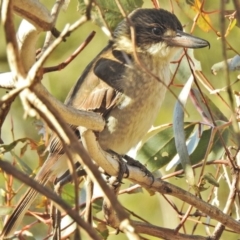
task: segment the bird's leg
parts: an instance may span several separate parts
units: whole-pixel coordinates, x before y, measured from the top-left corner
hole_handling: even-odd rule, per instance
[[[57,184],[61,186],[61,187],[68,183],[72,182],[73,178],[72,179],[72,175],[71,175],[69,170],[67,170],[63,175],[57,178],[56,177],[55,184]],[[81,177],[86,175],[86,173],[84,169],[82,167],[79,162],[76,162],[75,165],[75,169],[77,176],[77,177]]]
[[[108,151],[112,156],[112,158],[114,158],[118,161],[119,165],[119,169],[117,179],[118,182],[121,183],[124,176],[126,173],[126,177],[130,176],[129,175],[128,166],[127,168],[127,163],[124,161],[123,156],[111,150],[108,150]]]
[[[150,171],[143,165],[139,162],[125,155],[124,156],[124,157],[111,150],[105,151],[102,149],[97,140],[96,134],[91,130],[84,127],[79,127],[79,130],[81,135],[81,139],[84,147],[88,153],[89,155],[96,163],[102,169],[110,176],[118,176],[117,178],[120,183],[123,177],[128,177],[129,175],[129,170],[127,166],[133,166],[139,168],[144,172],[146,176],[150,176],[152,179],[152,183],[154,180],[154,178]],[[125,176],[123,175],[126,174]]]
[[[111,151],[107,151],[103,150],[99,144],[95,133],[91,130],[84,127],[79,127],[79,130],[81,135],[81,139],[84,147],[88,153],[89,155],[93,160],[104,172],[110,176],[119,176],[118,180],[123,178],[123,177],[125,173],[126,175],[127,171],[126,163],[124,164],[119,164],[120,160],[118,160],[123,158],[120,155],[115,153]],[[120,169],[119,168],[120,165]]]

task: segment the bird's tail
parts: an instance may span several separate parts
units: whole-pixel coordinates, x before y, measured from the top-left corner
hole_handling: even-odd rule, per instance
[[[38,192],[32,188],[29,188],[28,190],[21,199],[12,213],[5,224],[2,231],[0,235],[0,239],[3,239],[7,237],[11,236],[17,227],[21,222],[25,214],[32,204],[33,202],[36,198],[38,194]],[[35,178],[36,181],[42,185],[45,185],[53,174],[53,166],[58,164],[57,161],[59,159],[59,155],[52,156],[54,155],[50,155],[43,165],[38,173]]]

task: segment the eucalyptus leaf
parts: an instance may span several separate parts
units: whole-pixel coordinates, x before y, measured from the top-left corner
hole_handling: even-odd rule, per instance
[[[148,168],[152,172],[168,164],[177,153],[175,145],[174,136],[174,134],[172,126],[167,126],[169,127],[165,128],[161,131],[160,131],[155,135],[151,137],[143,144],[142,148],[138,151],[136,159],[138,160]],[[194,129],[195,125],[195,123],[185,123],[184,128],[184,132],[186,139],[190,136]]]
[[[220,159],[223,154],[225,150],[219,135],[220,133],[224,142],[227,143],[231,129],[224,127],[223,128],[219,128],[219,132],[215,133],[214,132],[212,128],[203,131],[202,136],[201,134],[200,140],[196,148],[192,154],[190,156],[190,160],[192,165],[196,164],[203,160],[205,157],[209,144],[211,144],[211,147],[210,151],[207,157],[207,161],[216,159]],[[176,171],[182,169],[182,167],[180,163],[175,169]],[[214,142],[210,143],[211,135],[215,134],[213,141]],[[221,121],[217,122],[220,124],[221,122],[225,127],[225,122]]]
[[[200,140],[196,148],[192,154],[190,156],[190,160],[192,165],[193,165],[203,160],[205,156],[210,139],[212,131],[212,129],[204,130],[201,136]],[[182,169],[182,165],[180,163],[175,169],[176,171]]]
[[[186,145],[186,140],[184,134],[184,109],[193,81],[193,76],[192,74],[183,88],[178,98],[178,100],[176,104],[174,109],[173,126],[174,131],[176,148],[179,155],[180,160],[184,170],[186,178],[187,181],[190,186],[194,186],[195,185],[195,181],[193,169],[192,169],[190,160],[188,152]]]
[[[17,144],[21,142],[22,143],[24,143],[30,141],[30,142],[33,141],[32,139],[28,138],[21,138],[19,139],[18,139],[9,144],[4,144],[0,145],[0,153],[4,154],[5,153],[10,151],[14,149]]]
[[[98,213],[102,211],[103,200],[104,199],[100,198],[96,200],[92,203],[92,213],[94,216]]]
[[[233,133],[232,126],[230,126],[226,125],[226,122],[222,121],[216,121],[216,122],[218,126],[218,130],[215,135],[214,138],[211,151],[208,156],[208,160],[220,159],[225,152],[225,149],[223,145],[223,141],[226,145],[228,145],[230,141],[229,137],[232,136],[232,131]],[[220,137],[221,135],[221,139]]]
[[[203,178],[210,184],[216,187],[219,187],[219,183],[217,181],[211,173],[208,173],[204,175]]]
[[[202,134],[201,133],[198,128],[197,128],[189,138],[186,142],[188,153],[189,154],[193,153],[193,152],[196,148],[197,147],[200,140],[200,137],[198,137]],[[180,163],[180,159],[178,153],[171,161],[167,166],[166,169],[166,171],[168,171],[179,164]]]
[[[75,203],[75,186],[71,184],[66,184],[63,189],[62,194],[61,192],[61,196],[65,202],[66,202],[70,205],[74,205]]]
[[[236,71],[240,70],[240,56],[238,55],[234,56],[234,57],[227,60],[227,66],[230,71]],[[211,69],[212,73],[216,75],[218,73],[216,72],[222,71],[226,69],[225,61],[220,61],[222,62],[215,63],[212,67]]]
[[[11,150],[11,153],[16,159],[19,165],[26,175],[27,174],[29,176],[33,174],[33,172],[31,168],[26,164],[24,160],[23,160],[13,152]]]
[[[210,129],[203,131],[202,136],[201,134],[200,140],[197,146],[193,152],[190,156],[191,162],[192,165],[197,163],[203,160],[204,159],[211,136],[212,132],[212,131],[211,127]]]

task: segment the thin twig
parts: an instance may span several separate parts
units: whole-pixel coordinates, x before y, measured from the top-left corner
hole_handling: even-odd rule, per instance
[[[57,0],[54,4],[54,5],[51,12],[52,19],[52,23],[54,27],[55,26],[59,13],[65,1],[63,0]],[[48,31],[46,35],[44,44],[41,50],[41,54],[46,50],[53,40],[54,38],[54,36],[53,36],[51,31]],[[40,56],[41,55],[36,56],[39,58]]]
[[[96,239],[101,240],[93,229],[88,223],[84,222],[77,212],[74,210],[64,201],[58,196],[50,190],[44,186],[35,181],[15,168],[10,164],[6,161],[0,160],[0,165],[2,169],[10,175],[11,175],[23,182],[45,196],[46,196],[54,202],[58,208],[58,209],[66,211],[70,217],[76,221],[79,226],[81,226],[92,239]]]
[[[235,171],[232,177],[232,182],[230,190],[227,201],[226,202],[223,212],[227,214],[230,214],[232,207],[233,204],[235,200],[236,194],[237,184],[238,186],[239,180],[239,176],[238,171],[239,170]],[[224,224],[220,223],[218,223],[215,228],[213,234],[213,235],[216,239],[220,239],[221,235],[222,235],[225,228]]]
[[[92,31],[89,35],[84,41],[74,52],[70,57],[60,64],[55,66],[49,67],[44,67],[43,70],[43,74],[50,72],[62,70],[63,69],[76,58],[79,53],[88,45],[95,35],[96,32],[94,31]]]

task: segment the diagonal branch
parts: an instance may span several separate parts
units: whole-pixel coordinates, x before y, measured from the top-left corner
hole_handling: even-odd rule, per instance
[[[0,167],[7,173],[11,175],[20,180],[27,185],[33,188],[48,198],[52,200],[61,211],[66,211],[69,216],[80,226],[85,230],[88,235],[92,239],[100,240],[99,236],[97,234],[90,225],[83,220],[79,214],[57,195],[50,190],[46,187],[41,184],[40,184],[15,168],[10,164],[6,161],[0,160]]]

